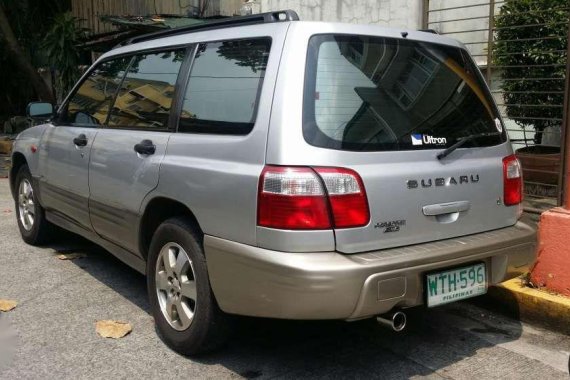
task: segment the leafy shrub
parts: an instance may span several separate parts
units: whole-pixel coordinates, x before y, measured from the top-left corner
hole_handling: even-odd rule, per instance
[[[569,7],[568,0],[507,0],[495,18],[496,38],[493,55],[495,65],[501,66],[502,87],[507,116],[523,128],[532,127],[536,130],[535,143],[540,144],[545,127],[560,126],[563,112],[564,80],[566,68],[567,32],[569,17]]]
[[[46,35],[42,45],[50,63],[57,71],[56,80],[56,90],[59,97],[63,97],[71,88],[75,83],[79,75],[79,68],[81,56],[81,51],[78,46],[86,36],[87,29],[80,27],[80,21],[69,13],[64,13],[54,16],[52,27]]]

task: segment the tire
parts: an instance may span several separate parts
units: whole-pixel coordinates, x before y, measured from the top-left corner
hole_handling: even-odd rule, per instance
[[[23,240],[30,245],[41,245],[48,242],[55,232],[54,225],[47,221],[43,207],[40,204],[37,197],[37,189],[34,187],[31,174],[27,165],[23,165],[19,170],[16,176],[15,187],[15,209],[18,226]]]
[[[201,234],[197,233],[192,223],[184,218],[173,218],[161,223],[152,238],[147,263],[147,284],[149,299],[157,330],[163,341],[175,351],[183,355],[197,355],[215,350],[225,343],[229,331],[228,317],[219,309],[210,285],[205,256],[203,251]],[[167,267],[167,263],[172,263],[170,272]],[[178,264],[186,260],[187,264]]]

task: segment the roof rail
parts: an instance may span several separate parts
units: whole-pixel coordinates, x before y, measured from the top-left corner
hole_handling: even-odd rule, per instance
[[[196,25],[192,25],[176,28],[150,33],[131,38],[117,45],[115,48],[145,41],[171,36],[193,32],[197,31],[212,30],[237,26],[260,24],[288,21],[299,21],[299,16],[294,10],[283,10],[281,11],[269,12],[244,16],[230,17]]]
[[[419,29],[418,31],[422,32],[435,34],[439,34],[436,30],[432,29]]]

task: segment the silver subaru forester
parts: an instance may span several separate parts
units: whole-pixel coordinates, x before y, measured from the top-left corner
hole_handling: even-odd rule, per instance
[[[150,303],[160,335],[170,347],[184,354],[196,354],[218,348],[228,333],[229,314],[290,319],[328,319],[355,320],[373,317],[399,331],[405,327],[405,308],[421,305],[431,307],[486,293],[488,286],[524,272],[535,256],[535,231],[520,221],[523,178],[496,105],[477,67],[462,43],[433,33],[359,25],[300,21],[292,10],[228,19],[136,37],[106,53],[88,70],[55,113],[48,103],[30,103],[27,115],[44,123],[22,132],[15,142],[10,182],[16,204],[19,229],[25,242],[36,245],[53,238],[58,227],[71,231],[97,243],[146,276]]]

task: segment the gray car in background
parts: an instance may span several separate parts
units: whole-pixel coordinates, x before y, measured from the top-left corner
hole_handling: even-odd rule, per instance
[[[54,237],[57,227],[69,230],[95,242],[147,276],[149,300],[159,332],[167,345],[184,354],[196,354],[217,348],[226,338],[230,314],[287,319],[339,319],[348,321],[374,317],[400,331],[406,325],[405,308],[421,305],[431,307],[486,293],[488,286],[524,272],[534,259],[535,231],[518,220],[522,212],[522,175],[498,111],[479,70],[462,43],[432,33],[333,23],[301,22],[292,10],[222,20],[218,22],[137,37],[103,55],[86,73],[54,114],[49,103],[30,103],[29,116],[50,120],[20,134],[15,142],[10,182],[16,203],[18,226],[25,242],[39,245]]]

